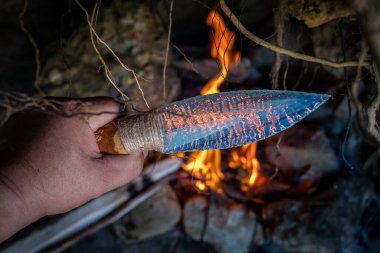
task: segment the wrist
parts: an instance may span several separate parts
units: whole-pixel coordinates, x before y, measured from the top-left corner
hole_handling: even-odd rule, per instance
[[[3,176],[0,176],[0,238],[0,242],[4,241],[21,229],[26,226],[37,220],[43,216],[42,214],[29,206],[27,199],[28,197],[24,195],[12,186],[12,182],[7,178]]]

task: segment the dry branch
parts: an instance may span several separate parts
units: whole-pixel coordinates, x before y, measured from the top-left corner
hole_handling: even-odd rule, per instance
[[[380,41],[380,1],[376,0],[351,0],[352,4],[355,9],[359,14],[361,21],[361,23],[364,29],[364,34],[368,42],[372,55],[378,66],[380,66],[380,49],[379,45]]]
[[[249,39],[257,44],[275,52],[281,54],[288,56],[295,59],[316,63],[328,66],[333,68],[356,67],[362,64],[356,61],[339,62],[335,62],[308,55],[303,54],[286,49],[272,44],[258,37],[252,33],[243,26],[239,20],[232,12],[226,4],[224,0],[220,0],[221,8],[226,15],[230,20],[243,35]],[[363,67],[370,67],[370,63],[364,62]]]
[[[168,60],[169,50],[171,38],[172,26],[172,16],[174,0],[171,0],[169,14],[169,23],[168,30],[167,43],[166,48],[164,65],[163,70],[163,97],[165,104],[166,102],[166,72]]]
[[[143,100],[148,108],[150,109],[150,107],[145,97],[145,95],[142,89],[136,73],[135,70],[132,69],[125,65],[112,49],[105,41],[101,39],[94,28],[90,19],[90,15],[84,7],[78,0],[74,0],[79,7],[85,14],[87,23],[92,33],[100,44],[104,46],[111,55],[112,55],[116,62],[118,62],[122,68],[131,74],[135,80],[138,87],[142,95]],[[120,89],[115,85],[114,86],[120,93]],[[94,11],[96,14],[96,8],[98,7],[95,7]],[[125,94],[121,92],[122,95],[125,96]]]
[[[21,30],[24,32],[32,46],[33,46],[35,53],[35,76],[34,85],[37,90],[40,91],[39,83],[40,77],[41,68],[40,57],[40,51],[36,41],[28,30],[25,25],[24,18],[25,15],[28,7],[28,0],[24,0],[24,3],[23,8],[18,17],[20,25]]]

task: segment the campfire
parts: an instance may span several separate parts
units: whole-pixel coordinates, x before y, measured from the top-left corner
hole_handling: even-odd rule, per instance
[[[216,10],[212,10],[207,17],[207,24],[213,28],[213,32],[210,33],[211,51],[211,57],[217,60],[220,71],[216,76],[206,83],[201,91],[201,95],[211,94],[220,92],[219,88],[226,79],[231,64],[239,64],[240,53],[234,51],[235,36],[233,32],[227,28],[221,15]],[[189,154],[188,162],[182,165],[182,168],[191,173],[196,180],[194,181],[195,185],[199,190],[204,191],[208,189],[221,193],[222,192],[221,181],[224,177],[222,170],[222,156],[220,150],[208,150],[204,151],[199,151]],[[239,148],[232,149],[228,163],[228,167],[236,169],[240,168],[246,171],[247,177],[242,179],[242,190],[247,191],[255,182],[258,176],[259,162],[256,157],[256,153],[257,143],[252,143]]]
[[[151,145],[142,174],[130,184],[108,193],[71,212],[54,217],[49,217],[19,233],[16,237],[0,247],[1,252],[190,252],[247,253],[258,252],[274,253],[283,252],[312,253],[320,252],[377,253],[380,244],[378,219],[380,207],[379,137],[377,119],[380,77],[378,69],[380,44],[372,33],[379,22],[380,13],[376,0],[368,0],[366,4],[351,0],[352,6],[341,0],[249,1],[219,1],[212,3],[201,1],[115,1],[110,3],[75,1],[70,6],[59,2],[60,10],[48,1],[29,2],[31,17],[40,17],[34,24],[27,14],[20,15],[24,40],[3,53],[23,52],[30,66],[26,72],[14,67],[9,73],[16,73],[3,83],[24,83],[17,79],[23,75],[36,87],[35,95],[86,97],[102,95],[112,96],[125,103],[126,118],[165,113],[165,120],[174,119],[159,135],[163,140],[156,138],[146,122],[137,127],[129,127],[129,138],[141,129],[143,138],[152,139],[161,145]],[[186,115],[174,110],[195,97],[199,99],[245,91],[261,93],[264,89],[269,92],[268,98],[248,101],[262,106],[262,118],[239,110],[239,102],[234,113],[257,121],[254,125],[263,136],[248,144],[218,149],[183,149],[178,153],[165,150],[163,136],[179,125],[186,128]],[[293,108],[309,102],[305,98],[295,106],[285,106],[293,100],[289,96],[277,104],[267,102],[277,100],[276,94],[331,94],[330,99],[312,113],[303,115]],[[111,132],[124,152],[140,150],[138,145],[126,146],[117,120],[111,122]],[[3,101],[17,100],[17,104],[28,104],[27,96],[16,92]],[[59,38],[52,38],[55,33],[46,24],[59,22],[64,26]],[[207,122],[194,120],[192,127],[207,128]],[[97,142],[107,137],[103,132],[96,132]],[[11,32],[4,31],[4,36],[14,43]],[[235,139],[240,139],[241,132],[231,131]],[[4,67],[12,67],[13,54]],[[21,51],[28,43],[33,51]],[[203,120],[218,120],[213,114]],[[9,11],[5,19],[13,22]],[[25,59],[17,59],[21,65]],[[280,118],[278,111],[284,112]]]

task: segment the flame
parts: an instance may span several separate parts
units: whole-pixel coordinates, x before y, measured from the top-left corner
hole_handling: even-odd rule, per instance
[[[259,168],[260,168],[260,164],[256,156],[257,144],[256,142],[254,143],[248,144],[241,147],[232,149],[231,156],[228,166],[231,168],[240,168],[244,170],[248,173],[247,177],[242,179],[241,186],[241,190],[245,191],[249,190],[255,183],[258,176]]]
[[[221,170],[221,154],[220,150],[209,150],[205,151],[201,151],[193,152],[190,156],[188,163],[182,165],[182,168],[192,173],[196,180],[195,183],[196,187],[200,190],[203,191],[209,188],[217,192],[222,192],[221,190],[220,183],[224,176]]]
[[[235,37],[234,33],[227,28],[224,23],[223,19],[217,11],[211,10],[206,20],[207,24],[213,27],[214,33],[210,35],[211,45],[212,43],[211,52],[211,57],[218,60],[220,68],[220,73],[217,75],[206,84],[201,91],[201,95],[213,94],[214,93],[219,93],[219,87],[223,82],[226,78],[231,61],[234,60],[237,64],[240,54],[233,51],[233,46],[235,41]]]
[[[201,91],[201,95],[220,93],[219,88],[226,78],[231,62],[237,64],[240,58],[240,53],[234,51],[233,47],[235,40],[235,34],[227,28],[220,14],[216,10],[211,10],[206,20],[207,24],[212,26],[214,32],[210,35],[211,45],[211,54],[212,58],[217,59],[220,67],[220,73],[207,82]],[[182,165],[183,168],[193,174],[196,180],[195,184],[198,189],[202,191],[209,189],[222,193],[221,182],[224,176],[221,170],[221,150],[208,150],[206,151],[200,151],[192,153],[188,162]],[[242,185],[246,187],[253,185],[257,177],[257,170],[259,163],[255,156],[256,152],[256,144],[251,144],[232,150],[232,159],[230,162],[230,167],[235,168],[240,167],[248,170],[249,177],[243,179]]]

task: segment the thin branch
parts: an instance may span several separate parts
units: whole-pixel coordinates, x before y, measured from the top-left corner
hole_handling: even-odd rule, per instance
[[[198,70],[196,69],[194,65],[182,50],[177,46],[171,43],[172,46],[182,55],[186,62],[188,62],[191,68],[195,73],[200,74]]]
[[[5,92],[0,90],[0,111],[1,115],[0,120],[0,127],[4,125],[11,116],[16,113],[22,112],[27,110],[31,111],[44,113],[52,115],[57,115],[65,117],[88,116],[92,116],[104,114],[114,114],[118,115],[121,113],[117,113],[110,111],[103,111],[95,113],[86,110],[86,106],[87,107],[92,104],[91,102],[74,99],[70,100],[49,98],[37,98],[31,97],[26,94],[22,93],[11,93]],[[65,104],[70,102],[74,102],[76,106],[67,108],[66,109]]]
[[[99,60],[103,66],[104,69],[104,73],[108,82],[112,84],[115,89],[122,95],[122,97],[125,101],[129,99],[127,95],[118,87],[114,81],[114,79],[112,73],[106,63],[104,59],[98,49],[95,42],[94,38],[94,34],[93,30],[89,27],[91,44]],[[92,27],[95,27],[96,22],[100,5],[100,1],[98,0],[95,3],[91,17],[90,24],[91,22]]]
[[[79,8],[83,10],[86,16],[86,20],[93,34],[96,38],[98,42],[104,46],[111,54],[114,58],[120,65],[125,70],[131,73],[137,84],[138,88],[140,91],[142,95],[142,97],[147,107],[150,109],[150,107],[145,97],[145,95],[142,89],[136,74],[134,70],[126,66],[106,42],[101,39],[93,27],[91,23],[90,17],[89,14],[85,8],[80,4],[78,0],[73,0],[78,4]]]
[[[278,175],[279,171],[279,159],[281,155],[281,150],[280,145],[284,136],[284,132],[281,132],[279,137],[277,141],[275,146],[276,150],[275,163],[275,170],[273,174],[271,175],[270,180],[272,180]]]
[[[245,28],[238,19],[227,6],[224,0],[220,0],[221,8],[226,15],[230,20],[243,35],[252,41],[259,45],[264,47],[277,53],[283,54],[295,59],[316,63],[328,66],[334,68],[355,67],[359,66],[360,63],[356,61],[339,62],[335,62],[308,55],[303,54],[286,49],[272,44],[258,37]],[[362,66],[369,68],[370,66],[370,62],[364,62]]]
[[[166,104],[166,74],[168,59],[170,45],[172,28],[172,16],[174,0],[171,0],[169,14],[169,23],[168,32],[166,49],[165,58],[162,77],[163,81],[163,95],[164,101]]]
[[[362,67],[363,66],[359,65],[356,72],[355,78],[351,86],[352,99],[359,113],[359,116],[362,112],[363,114],[363,107],[359,99],[359,88],[360,82],[362,79]],[[361,51],[359,57],[359,62],[363,62],[366,56],[367,56],[368,48],[367,44],[363,41],[362,42],[362,46]]]
[[[34,84],[35,88],[39,91],[41,91],[39,86],[40,74],[41,70],[40,57],[40,53],[39,48],[35,40],[31,34],[26,27],[23,19],[28,7],[28,0],[24,0],[24,3],[23,8],[18,17],[19,19],[20,27],[27,37],[29,41],[33,47],[35,52],[35,73]]]
[[[362,78],[362,66],[358,65],[356,75],[351,87],[352,97],[354,103],[358,111],[358,122],[369,134],[376,141],[379,146],[380,142],[380,133],[378,125],[376,120],[377,116],[376,117],[380,104],[380,75],[377,66],[373,65],[373,75],[375,80],[375,84],[377,88],[376,97],[373,99],[368,108],[364,108],[363,104],[359,101],[359,93],[360,85]],[[359,62],[363,62],[366,57],[368,53],[368,46],[363,40],[362,44],[362,48],[359,57]]]
[[[380,74],[378,66],[374,64],[373,66],[373,70],[376,86],[377,88],[376,92],[376,96],[368,108],[368,130],[372,136],[376,138],[379,144],[380,142],[380,131],[379,126],[377,120],[377,111],[379,110],[380,104]]]
[[[284,46],[285,24],[286,19],[288,15],[288,11],[287,7],[288,1],[285,0],[281,0],[277,10],[276,9],[275,14],[274,23],[276,28],[276,32],[277,36],[276,35],[277,44],[280,48]],[[272,77],[272,89],[278,89],[279,87],[279,74],[281,69],[283,58],[282,54],[278,53],[276,53],[275,58],[275,63],[272,67],[271,75]]]

